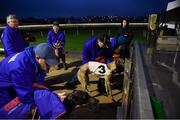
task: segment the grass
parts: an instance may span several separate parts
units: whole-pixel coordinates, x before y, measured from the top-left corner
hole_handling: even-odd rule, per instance
[[[72,30],[68,29],[66,30],[64,30],[66,38],[66,40],[65,49],[69,51],[81,51],[83,48],[84,44],[86,40],[94,35],[96,35],[105,30],[101,29],[97,29],[92,32],[92,30],[90,29],[85,29],[79,30],[77,33],[77,30],[73,29]],[[35,45],[40,43],[48,41],[47,40],[47,31],[49,30],[32,30],[34,31],[29,31],[36,37],[36,41],[29,44],[31,45]],[[142,43],[146,43],[145,36],[144,38],[142,34],[142,30],[140,31],[141,30],[136,31],[138,30],[134,31],[132,32],[134,32],[134,36],[133,43],[138,42]],[[114,36],[116,34],[116,30],[111,30],[111,36]],[[0,42],[0,48],[2,48],[2,44]],[[2,32],[3,31],[0,31],[0,35]],[[43,33],[43,36],[40,34]]]

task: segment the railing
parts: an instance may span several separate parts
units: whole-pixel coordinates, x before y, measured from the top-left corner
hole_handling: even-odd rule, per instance
[[[121,23],[84,23],[80,24],[59,24],[60,27],[74,28],[85,27],[87,28],[92,27],[106,27],[106,26],[110,27],[115,26],[117,27],[121,25]],[[19,28],[21,29],[25,29],[40,28],[48,28],[52,27],[52,24],[45,24],[43,25],[20,25]],[[137,27],[142,26],[146,26],[149,24],[147,23],[131,23],[128,25],[133,26],[139,26]],[[0,30],[4,29],[6,27],[4,26],[0,26]]]
[[[0,48],[0,53],[4,53],[4,48]]]
[[[152,107],[151,105],[149,91],[147,85],[147,79],[145,73],[143,54],[143,50],[141,49],[141,45],[137,44],[134,47],[134,51],[132,48],[131,50],[131,54],[132,52],[130,59],[125,59],[124,72],[123,88],[122,105],[122,106],[116,109],[119,111],[120,111],[117,116],[118,116],[118,119],[127,119],[125,118],[132,119],[153,119],[154,117]]]
[[[140,45],[137,44],[135,45],[134,58],[135,59],[134,64],[135,64],[133,69],[134,73],[133,85],[132,90],[133,91],[131,103],[131,116],[132,118],[145,119],[153,119],[154,117],[152,108],[150,100],[150,97],[147,85],[147,79],[145,73],[143,54],[143,50],[142,50]]]

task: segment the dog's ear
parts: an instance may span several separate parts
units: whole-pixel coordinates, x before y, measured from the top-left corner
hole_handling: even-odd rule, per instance
[[[78,90],[74,90],[73,92],[69,94],[69,98],[68,99],[73,103],[76,105],[78,105],[85,104],[88,99],[88,96],[87,95],[89,94],[83,91]]]
[[[71,93],[70,94],[69,93],[67,97],[69,101],[71,101],[73,97]]]
[[[116,66],[121,66],[119,65],[123,64],[121,60],[122,59],[116,59],[115,62]]]
[[[68,95],[68,100],[72,102],[70,103],[76,104],[77,100],[78,102],[78,98],[75,94],[74,91]]]
[[[72,93],[78,92],[77,91],[77,90],[73,90]]]
[[[78,93],[77,95],[78,90],[73,90],[72,95],[71,93],[71,98],[74,102],[78,101]]]

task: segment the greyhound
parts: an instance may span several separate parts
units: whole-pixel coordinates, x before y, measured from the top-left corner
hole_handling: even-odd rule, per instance
[[[89,92],[88,88],[87,90],[87,85],[89,81],[88,74],[91,73],[92,73],[98,76],[99,77],[103,77],[105,80],[105,87],[107,95],[112,99],[113,99],[112,94],[112,92],[110,84],[110,80],[112,75],[112,71],[115,71],[117,67],[118,66],[122,64],[120,59],[118,59],[113,61],[108,64],[101,63],[99,62],[91,61],[81,66],[77,73],[77,77],[82,86],[83,90],[87,92]]]

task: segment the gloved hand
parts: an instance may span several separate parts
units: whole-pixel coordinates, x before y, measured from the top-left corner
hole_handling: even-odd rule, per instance
[[[63,47],[62,42],[63,41],[60,41],[53,43],[53,47],[56,48],[62,48]]]
[[[68,95],[64,92],[56,94],[60,97],[61,101],[65,101],[64,100],[67,96]]]

